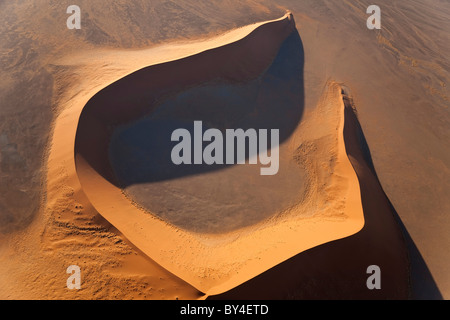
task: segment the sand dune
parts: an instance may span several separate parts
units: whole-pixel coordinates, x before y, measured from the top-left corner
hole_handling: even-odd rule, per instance
[[[41,1],[38,6],[32,0],[22,3],[1,3],[0,50],[1,79],[0,84],[0,283],[0,298],[67,299],[221,299],[226,298],[355,299],[441,298],[448,295],[448,254],[444,245],[448,240],[448,147],[448,48],[450,7],[446,3],[431,0],[396,3],[380,0],[383,18],[380,32],[365,29],[367,1],[257,1],[208,3],[184,1],[118,2],[106,12],[99,12],[100,3],[83,3],[83,29],[76,31],[53,27],[66,18],[64,4]],[[201,119],[209,127],[280,128],[280,174],[263,180],[255,166],[201,166],[186,170],[160,164],[167,158],[168,146],[160,143],[179,124]],[[80,264],[83,274],[83,290],[67,291],[65,270],[69,264]],[[383,290],[367,291],[365,269],[372,264],[381,266]],[[288,9],[293,12],[277,20]],[[156,150],[160,158],[151,157]]]
[[[320,245],[287,260],[245,283],[223,294],[210,298],[213,299],[244,299],[249,296],[259,299],[407,299],[411,296],[409,261],[405,240],[398,224],[398,216],[384,192],[378,180],[371,161],[371,156],[356,114],[356,109],[346,87],[335,83],[330,83],[322,102],[344,110],[342,115],[345,122],[342,132],[344,139],[346,153],[358,177],[362,206],[364,213],[364,228],[356,234],[341,240]],[[361,271],[371,265],[371,261],[377,261],[377,265],[383,270],[383,291],[367,290],[359,285],[366,280],[367,274]]]
[[[323,196],[314,177],[309,177],[306,192],[297,194],[295,203],[289,208],[280,208],[271,218],[236,231],[215,234],[192,232],[178,228],[142,210],[123,195],[109,166],[108,151],[108,128],[152,111],[156,103],[132,104],[120,100],[124,91],[134,90],[137,101],[158,101],[158,88],[164,94],[169,94],[172,83],[175,88],[196,85],[218,78],[233,82],[255,78],[266,68],[281,44],[294,29],[294,23],[291,14],[282,19],[259,26],[245,38],[234,43],[179,61],[141,70],[114,83],[92,98],[84,108],[79,121],[75,148],[77,172],[84,192],[96,209],[137,247],[162,266],[206,294],[221,293],[247,280],[290,257],[310,247],[353,234],[363,226],[363,219],[356,176],[344,154],[342,141],[335,149],[336,158],[329,160],[338,162],[329,168],[336,178],[342,180],[341,186]],[[301,139],[298,134],[288,132],[284,135],[291,138],[285,142],[287,150],[283,156],[293,158],[295,142]],[[296,162],[311,175],[316,174],[303,162],[307,155],[296,155]],[[215,63],[215,59],[222,62],[224,56],[238,59],[225,66]],[[336,118],[329,125],[335,129],[343,121]],[[158,87],[152,89],[152,76],[156,76]],[[331,208],[319,204],[332,202]],[[342,200],[338,200],[341,194],[349,194]],[[160,79],[165,75],[172,77],[164,81]],[[298,241],[298,234],[302,234],[302,241]],[[332,116],[336,117],[339,111],[335,110]],[[322,177],[322,183],[331,183]],[[334,206],[340,209],[333,213]],[[329,214],[329,221],[323,218]],[[137,108],[147,108],[144,112]],[[250,73],[241,73],[246,69]],[[343,137],[334,137],[337,141]],[[242,252],[242,246],[248,249]]]

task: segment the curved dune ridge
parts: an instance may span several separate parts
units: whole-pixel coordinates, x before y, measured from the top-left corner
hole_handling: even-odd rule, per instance
[[[356,109],[347,87],[337,83],[329,82],[319,106],[329,104],[338,104],[344,111],[343,115],[344,123],[342,134],[344,138],[346,153],[358,177],[365,224],[361,231],[353,235],[337,241],[328,242],[305,251],[285,261],[250,280],[224,293],[208,298],[212,299],[245,299],[249,297],[255,299],[409,299],[411,295],[410,272],[410,263],[404,235],[401,230],[396,212],[383,190],[373,166],[370,152],[357,117]],[[367,290],[366,283],[369,275],[366,273],[367,267],[377,265],[381,271],[381,290]]]
[[[96,209],[136,246],[164,267],[206,294],[218,294],[226,291],[305,249],[355,233],[362,227],[363,219],[356,177],[346,156],[342,136],[336,136],[325,144],[334,145],[334,159],[328,159],[329,178],[317,177],[316,168],[309,168],[313,150],[303,154],[296,149],[297,140],[305,141],[309,133],[292,133],[285,145],[295,163],[310,173],[305,193],[299,195],[296,204],[271,218],[248,227],[218,235],[195,233],[181,229],[141,210],[130,202],[123,194],[111,168],[108,156],[111,128],[148,114],[156,108],[156,101],[177,92],[181,89],[220,79],[230,82],[245,82],[257,77],[269,66],[284,40],[294,31],[295,27],[292,16],[288,14],[284,18],[263,24],[241,40],[179,60],[145,68],[115,82],[92,97],[81,113],[76,135],[75,152],[77,173],[84,191]],[[330,129],[343,126],[342,110],[332,109],[324,111],[329,114]],[[320,188],[321,182],[330,185],[331,192],[323,192]],[[328,131],[325,136],[316,139],[328,140]]]
[[[254,64],[249,57],[264,61],[276,53],[273,62],[261,64],[260,75],[249,80],[229,81],[221,76],[198,86],[184,88],[153,106],[148,107],[153,110],[147,115],[124,125],[114,126],[109,145],[108,156],[119,187],[124,190],[128,197],[145,209],[177,227],[194,232],[207,233],[223,233],[252,225],[269,217],[277,211],[287,209],[296,203],[299,194],[304,191],[304,171],[289,158],[290,150],[282,145],[279,149],[281,163],[272,165],[275,175],[260,175],[261,166],[255,165],[212,164],[176,165],[171,161],[171,153],[175,143],[171,141],[172,132],[180,128],[189,131],[192,140],[196,138],[193,122],[201,120],[203,131],[209,128],[219,129],[223,135],[223,142],[229,143],[225,133],[226,129],[258,130],[279,129],[279,141],[284,142],[296,128],[303,114],[303,50],[298,32],[293,31],[279,46],[277,42],[271,50],[262,50],[257,56],[242,46],[231,50],[240,50],[237,64]],[[185,67],[197,63],[188,58],[177,64],[170,63],[160,67],[158,71],[178,77],[190,77]],[[211,56],[218,61],[228,61],[223,56],[223,49],[200,54],[197,73],[202,73],[211,67],[206,63]],[[159,81],[152,67],[144,72],[155,74],[149,82]],[[259,33],[249,35],[255,39],[241,41],[251,43],[258,41]],[[257,158],[257,154],[250,154],[246,158]],[[93,108],[97,105],[87,105]]]
[[[236,33],[230,33],[211,42],[206,41],[175,46],[175,52],[168,49],[143,68],[92,89],[89,96],[83,95],[72,100],[69,111],[60,115],[55,126],[54,139],[49,162],[69,161],[67,151],[74,136],[76,175],[84,193],[94,208],[141,251],[164,268],[207,295],[216,295],[228,292],[236,297],[247,290],[245,286],[259,281],[269,272],[277,272],[285,263],[305,254],[308,263],[302,268],[315,267],[323,272],[334,268],[322,257],[310,257],[310,249],[327,247],[330,258],[342,254],[346,263],[339,271],[348,275],[358,263],[358,255],[363,255],[364,247],[351,246],[334,250],[333,245],[352,235],[364,234],[361,244],[381,256],[387,250],[392,261],[399,262],[395,267],[386,261],[386,270],[400,271],[399,281],[393,281],[392,289],[402,293],[406,270],[402,237],[392,216],[391,207],[383,204],[376,218],[373,209],[381,198],[388,202],[376,178],[364,164],[366,160],[360,156],[357,135],[347,134],[348,122],[353,116],[344,98],[341,85],[331,82],[325,86],[322,99],[314,110],[303,111],[302,76],[289,78],[277,64],[278,58],[284,61],[283,46],[295,44],[299,39],[292,14],[288,14],[280,19],[249,26]],[[253,82],[264,83],[264,79],[274,80],[275,88],[254,85],[260,91],[267,89],[272,105],[255,103],[256,116],[249,116],[246,125],[258,128],[269,125],[286,125],[280,136],[280,165],[287,170],[276,177],[272,186],[279,193],[271,198],[279,202],[264,215],[259,216],[253,211],[238,215],[229,209],[230,220],[241,219],[234,227],[220,229],[220,219],[206,222],[204,228],[189,228],[188,224],[174,220],[177,214],[165,215],[163,205],[160,213],[152,212],[152,203],[142,203],[151,185],[156,181],[126,181],[118,174],[124,163],[114,158],[114,139],[121,131],[148,119],[157,111],[170,106],[170,99],[208,85],[245,87]],[[239,166],[190,173],[187,177],[177,173],[155,182],[171,183],[171,188],[180,187],[179,180],[206,177],[196,182],[198,186]],[[377,221],[367,234],[363,229],[367,212]],[[297,89],[286,100],[280,86],[287,85]],[[252,172],[243,170],[235,175],[237,188],[248,179],[239,180],[240,173],[248,177]],[[284,109],[279,118],[273,117],[276,100]],[[186,191],[184,197],[194,213],[201,205],[189,202],[190,194]],[[198,113],[188,111],[185,119],[202,115],[206,109],[200,109]],[[167,114],[171,117],[184,112],[176,107]],[[270,192],[268,188],[254,196],[261,197]],[[226,92],[239,97],[239,90],[234,89]],[[280,190],[290,194],[282,200]],[[183,202],[179,201],[177,209],[183,209]],[[244,220],[247,214],[252,217],[250,222]],[[201,224],[203,220],[199,217],[196,224]],[[372,194],[373,188],[381,190]],[[53,182],[49,171],[49,183]]]

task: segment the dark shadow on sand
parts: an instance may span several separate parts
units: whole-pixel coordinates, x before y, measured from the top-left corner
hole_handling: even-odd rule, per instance
[[[318,246],[301,253],[287,260],[231,290],[220,295],[208,297],[213,300],[232,299],[242,300],[251,299],[265,300],[272,299],[316,299],[327,300],[370,299],[443,299],[431,274],[415,244],[383,190],[378,180],[368,145],[361,127],[351,108],[347,107],[344,132],[347,150],[359,179],[365,222],[364,228],[355,235]],[[369,265],[378,265],[381,270],[381,290],[369,290],[365,284],[369,276],[366,272]]]
[[[431,273],[415,243],[393,205],[387,198],[393,217],[398,224],[403,234],[404,240],[406,244],[408,253],[410,280],[410,299],[419,300],[442,300],[443,298]],[[372,159],[371,152],[362,129],[358,122],[357,138],[365,161],[375,177],[379,181]]]
[[[131,123],[116,127],[111,137],[109,148],[109,159],[115,176],[120,186],[133,201],[169,223],[186,230],[205,233],[223,233],[252,225],[296,204],[304,189],[304,171],[292,162],[285,147],[280,146],[279,169],[276,175],[264,176],[260,174],[261,167],[268,167],[259,163],[250,165],[204,164],[194,164],[194,121],[202,121],[203,131],[209,128],[220,129],[224,138],[223,154],[225,158],[225,129],[254,129],[258,133],[260,129],[267,129],[269,133],[268,140],[270,148],[270,129],[279,129],[279,144],[288,139],[298,125],[303,115],[304,101],[303,67],[304,57],[302,42],[296,29],[282,44],[272,62],[258,77],[246,81],[230,82],[219,79],[184,89],[162,100],[151,113]],[[191,164],[174,164],[171,157],[172,149],[179,142],[170,140],[175,129],[185,129],[191,133]],[[250,153],[247,145],[246,158],[258,156]],[[210,142],[203,142],[203,150]]]
[[[188,130],[192,138],[192,152],[194,136],[193,121],[203,121],[203,131],[209,128],[217,128],[224,133],[226,129],[270,129],[280,129],[280,144],[290,136],[300,121],[303,113],[304,103],[303,72],[304,54],[301,40],[297,30],[285,40],[271,66],[258,78],[244,83],[225,83],[219,79],[214,82],[193,88],[189,88],[163,101],[151,114],[132,123],[116,128],[112,136],[109,151],[109,157],[116,177],[122,188],[136,184],[169,180],[191,175],[196,175],[227,168],[232,165],[212,164],[188,164],[174,165],[171,159],[171,150],[179,142],[171,142],[172,131],[181,128]],[[246,157],[253,156],[247,153]],[[203,148],[209,143],[205,142]]]

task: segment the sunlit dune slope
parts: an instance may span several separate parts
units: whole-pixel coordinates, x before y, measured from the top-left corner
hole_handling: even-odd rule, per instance
[[[140,70],[114,83],[93,97],[83,109],[77,129],[75,149],[77,172],[83,190],[95,208],[137,247],[162,266],[203,292],[213,294],[224,292],[302,251],[323,243],[351,235],[360,230],[364,222],[358,182],[346,155],[342,136],[343,110],[335,103],[323,109],[326,115],[321,115],[321,124],[315,127],[307,119],[288,134],[283,142],[287,151],[281,155],[306,172],[305,190],[297,195],[295,203],[289,207],[273,212],[272,217],[250,226],[219,234],[193,232],[179,228],[134,205],[122,192],[110,169],[107,149],[110,131],[105,129],[151,112],[158,98],[155,94],[170,94],[170,88],[196,85],[219,78],[234,82],[244,82],[256,77],[269,66],[281,44],[293,31],[294,24],[291,14],[281,19],[255,26],[255,30],[243,39],[191,57]],[[238,59],[224,68],[222,64],[212,63],[211,59],[225,56]],[[302,149],[307,138],[318,142],[315,150]],[[328,169],[323,171],[315,168],[314,156]],[[135,93],[131,102],[122,94],[131,90]],[[174,66],[177,70],[175,78],[170,70]],[[159,82],[151,81],[155,71]],[[136,101],[147,101],[143,105]]]

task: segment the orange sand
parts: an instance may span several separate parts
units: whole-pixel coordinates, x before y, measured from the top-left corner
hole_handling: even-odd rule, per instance
[[[292,19],[288,17],[251,25],[205,39],[168,43],[141,50],[109,49],[105,46],[73,48],[73,53],[60,49],[69,44],[52,38],[46,44],[56,44],[58,55],[45,55],[41,63],[51,70],[55,82],[52,106],[56,116],[50,142],[42,208],[28,227],[9,235],[0,235],[0,298],[163,299],[183,299],[235,297],[307,298],[318,294],[323,298],[345,297],[346,287],[357,297],[403,297],[407,295],[407,266],[403,239],[394,218],[395,213],[360,145],[359,120],[363,124],[371,146],[376,150],[374,161],[386,192],[414,232],[420,246],[444,289],[446,284],[445,252],[440,249],[446,238],[444,215],[447,204],[439,195],[445,194],[446,182],[436,183],[441,176],[448,175],[445,159],[449,152],[438,142],[444,141],[447,97],[445,64],[437,53],[443,44],[430,41],[430,30],[445,28],[445,10],[439,13],[435,22],[409,8],[405,14],[402,3],[388,11],[381,33],[367,33],[353,27],[365,19],[364,6],[359,0],[352,5],[323,1],[330,12],[350,12],[345,23],[337,23],[338,31],[330,31],[335,19],[307,4],[292,4],[306,48],[307,67],[305,85],[308,109],[297,129],[283,145],[291,150],[292,160],[308,172],[307,191],[298,197],[298,205],[259,224],[227,234],[215,235],[193,233],[180,230],[135,207],[114,184],[114,178],[101,170],[106,168],[85,157],[89,139],[100,138],[97,142],[108,143],[105,131],[94,132],[96,125],[79,126],[80,115],[88,109],[90,99],[103,90],[114,94],[114,83],[128,78],[142,87],[132,94],[138,94],[149,85],[140,77],[142,68],[165,64],[172,66],[187,58],[202,64],[195,56],[222,54],[231,46],[231,52],[242,50],[247,41],[260,54],[261,60],[241,59],[243,74],[237,73],[232,64],[215,72],[228,74],[231,82],[255,76],[264,69],[293,25]],[[383,285],[390,284],[388,295],[370,295],[363,285],[361,293],[350,285],[363,282],[366,277],[364,270],[368,263],[383,265]],[[69,291],[65,286],[65,270],[70,263],[82,266],[83,285],[80,291]],[[120,109],[120,94],[98,104],[106,109],[98,113],[101,129],[103,117],[113,122],[123,119],[109,109],[115,102]],[[349,98],[341,93],[342,86],[331,81],[324,87],[325,79],[340,79],[353,89],[361,118],[356,120]],[[190,64],[195,75],[181,80],[195,85],[208,78],[204,73],[195,74],[197,64]],[[425,12],[435,12],[437,6],[411,1]],[[25,49],[14,62],[18,67],[31,56]],[[148,110],[134,110],[125,115],[135,119]],[[40,28],[34,38],[42,42],[46,34]],[[413,49],[427,47],[422,52],[435,52],[424,57]],[[169,76],[160,86],[164,89],[172,83]],[[262,4],[252,8],[260,11],[269,10]],[[252,37],[262,31],[264,41]],[[415,17],[420,30],[409,19]],[[39,21],[46,21],[45,15],[38,15]],[[74,147],[81,137],[81,149]],[[413,30],[412,36],[399,32]],[[109,159],[102,158],[98,163],[105,164]],[[106,155],[94,149],[92,154]],[[325,281],[320,292],[320,281]]]
[[[294,134],[288,143],[294,154],[303,140],[321,140],[323,133],[342,132],[334,137],[337,143],[331,163],[328,179],[321,180],[319,184],[311,178],[307,197],[299,196],[299,205],[263,223],[231,233],[219,235],[198,234],[181,230],[144,212],[131,204],[118,188],[107,180],[112,180],[105,165],[106,160],[95,158],[102,154],[100,145],[92,139],[104,139],[100,124],[96,122],[88,125],[89,130],[84,129],[89,118],[79,124],[84,131],[80,137],[79,150],[81,156],[76,155],[77,171],[83,190],[96,209],[137,247],[163,267],[189,283],[200,291],[210,295],[224,292],[257,275],[300,252],[323,243],[345,237],[355,233],[361,229],[364,223],[357,178],[346,155],[342,134],[343,126],[343,109],[325,107],[315,125],[322,130],[302,130]],[[291,21],[290,15],[277,21],[254,27],[255,31],[245,38],[257,52],[258,45],[266,45],[272,41],[275,49],[278,42],[286,37],[286,33],[277,33],[279,24]],[[244,66],[237,64],[237,70],[262,70],[259,66],[250,64],[267,59],[255,59],[251,56]],[[110,103],[118,99],[112,98],[98,110],[115,109]],[[90,163],[85,161],[85,155],[96,151],[96,155]],[[220,41],[216,41],[218,55],[220,59],[220,50],[227,50]],[[330,117],[330,127],[324,126],[324,113]],[[315,168],[307,168],[306,163],[301,163],[313,176]],[[106,121],[118,121],[110,118],[114,113],[107,115]],[[101,176],[92,166],[102,168]],[[98,114],[95,121],[105,121]],[[229,72],[233,70],[227,65],[224,71]],[[266,48],[258,52],[270,54]],[[245,64],[245,56],[238,55]],[[263,38],[257,38],[259,29]],[[84,144],[91,149],[83,151]],[[333,192],[322,192],[330,188]],[[127,114],[133,116],[133,109]],[[311,218],[305,219],[305,214]],[[323,183],[328,184],[324,189]],[[196,64],[189,64],[190,68]]]

